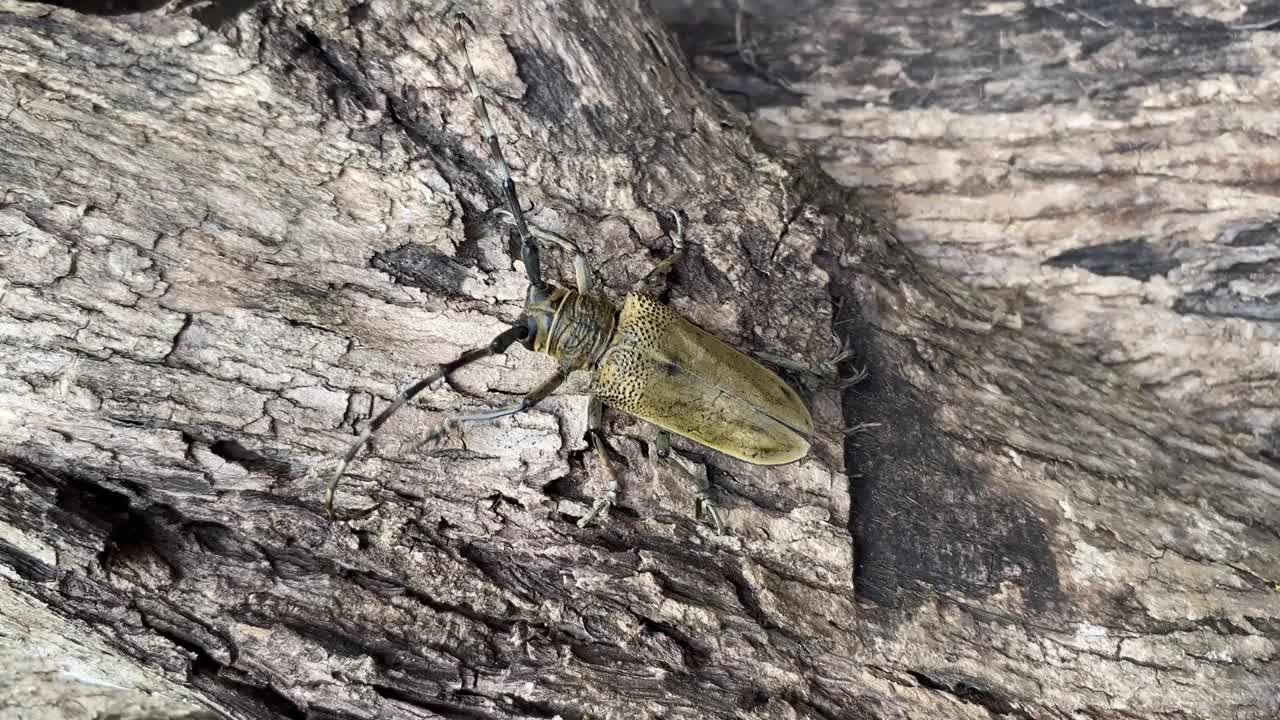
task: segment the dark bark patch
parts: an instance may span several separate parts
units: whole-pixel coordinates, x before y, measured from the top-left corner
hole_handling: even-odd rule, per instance
[[[1047,260],[1043,264],[1052,267],[1078,267],[1098,275],[1130,277],[1144,282],[1157,275],[1163,276],[1182,263],[1150,244],[1146,238],[1130,238],[1122,240],[1069,250]]]
[[[847,434],[844,451],[852,501],[849,529],[855,545],[854,585],[858,595],[885,607],[912,607],[939,594],[954,594],[969,598],[990,597],[1009,585],[1020,588],[1029,607],[1046,611],[1062,597],[1056,563],[1045,521],[1024,503],[993,490],[985,470],[957,457],[950,448],[955,439],[944,435],[935,418],[940,409],[897,372],[895,358],[911,351],[907,345],[895,344],[876,329],[866,291],[851,284],[855,277],[847,271],[831,269],[835,332],[859,353],[840,368],[843,377],[865,369],[867,378],[844,391],[843,416],[849,428],[864,427]],[[859,231],[848,225],[832,234],[836,237],[852,237]],[[830,268],[831,257],[819,256],[819,264]],[[838,195],[826,202],[841,202]]]
[[[562,58],[548,54],[535,47],[520,47],[509,44],[508,48],[516,62],[517,74],[527,87],[522,103],[525,110],[548,125],[554,126],[571,125],[579,116],[579,92],[569,75],[569,68]]]
[[[452,258],[415,243],[410,243],[391,250],[376,253],[370,262],[371,267],[391,275],[398,284],[464,298],[462,286],[468,275],[466,268]]]
[[[0,564],[12,569],[20,576],[28,581],[40,583],[50,581],[57,577],[57,572],[53,567],[4,540],[0,540]]]
[[[222,459],[251,471],[261,471],[277,477],[289,478],[293,473],[291,464],[285,460],[271,458],[248,449],[234,439],[217,440],[210,445],[210,452]]]
[[[1010,702],[999,694],[982,687],[983,683],[974,679],[951,675],[944,677],[933,677],[924,673],[913,671],[907,671],[922,687],[947,693],[964,702],[981,706],[995,716],[1010,716],[1020,718],[1030,718],[1024,711],[1014,708]]]
[[[1232,227],[1227,229],[1218,240],[1222,243],[1234,247],[1256,247],[1270,245],[1280,245],[1280,220],[1273,220],[1268,222],[1252,223]]]
[[[217,705],[235,716],[251,718],[286,718],[290,720],[308,720],[314,716],[269,684],[256,680],[253,676],[222,665],[206,655],[199,654],[191,666],[189,680],[192,685],[210,696]],[[192,651],[199,653],[198,648]]]
[[[441,717],[453,720],[494,720],[500,716],[479,707],[458,702],[429,697],[420,692],[408,688],[374,683],[370,688],[381,697],[426,711],[428,717]],[[477,702],[478,698],[470,701]]]
[[[166,4],[168,0],[54,0],[48,4],[86,14],[110,16],[149,12]]]
[[[335,103],[346,97],[353,98],[366,109],[375,109],[381,105],[381,93],[369,82],[360,66],[360,59],[341,43],[331,42],[320,36],[310,28],[299,25],[296,30],[303,42],[297,49],[297,58],[311,61],[321,77],[327,77],[333,90]]]
[[[858,594],[884,606],[912,606],[932,593],[952,593],[973,598],[997,594],[1006,583],[1021,587],[1032,607],[1045,610],[1060,594],[1056,567],[1044,521],[1021,503],[992,491],[982,470],[960,461],[947,448],[948,438],[940,436],[932,417],[936,410],[927,399],[917,395],[878,351],[869,351],[865,336],[860,361],[866,364],[870,376],[845,394],[845,422],[870,425],[865,433],[854,432],[845,445],[846,466],[850,471],[853,499],[850,530],[855,542],[855,586]]]
[[[1280,260],[1271,259],[1260,262],[1241,262],[1222,267],[1213,272],[1211,286],[1185,293],[1174,301],[1172,310],[1179,313],[1215,317],[1229,317],[1272,322],[1280,321],[1280,293],[1270,293],[1263,295],[1244,294],[1233,284],[1234,280],[1250,280],[1267,281],[1280,271]]]
[[[1104,96],[1113,103],[1098,106],[1119,116],[1136,110],[1136,102],[1125,94],[1162,79],[1179,80],[1230,72],[1240,56],[1220,50],[1239,39],[1238,31],[1220,21],[1184,13],[1180,8],[1128,3],[1086,2],[1068,6],[1012,5],[994,12],[956,14],[951,4],[935,0],[899,5],[877,5],[859,13],[833,3],[758,2],[748,5],[738,37],[736,4],[693,4],[676,0],[663,0],[656,5],[690,56],[710,59],[696,63],[710,86],[744,109],[797,104],[803,96],[789,89],[819,82],[867,91],[829,104],[835,107],[885,102],[897,109],[936,107],[962,112],[1007,112]],[[1143,38],[1139,54],[1122,62],[1106,55],[1107,49],[1130,47],[1135,36]],[[1250,16],[1270,18],[1251,7]],[[897,65],[902,73],[884,71]],[[905,87],[904,74],[915,87]]]
[[[198,7],[192,11],[192,17],[211,29],[216,29],[236,18],[242,13],[258,4],[262,0],[218,0]],[[196,0],[191,0],[190,4],[194,5]]]

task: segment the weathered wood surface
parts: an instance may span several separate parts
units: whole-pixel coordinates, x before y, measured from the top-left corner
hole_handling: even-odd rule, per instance
[[[1200,419],[1252,436],[1271,457],[1280,457],[1280,112],[1280,2],[994,3],[973,7],[931,0],[886,4],[845,0],[657,1],[657,5],[708,84],[751,113],[756,131],[773,144],[819,157],[824,168],[892,222],[905,243],[952,274],[976,286],[1015,290],[1027,316]]]
[[[468,429],[441,451],[415,448],[413,435],[446,410],[505,402],[551,372],[550,362],[521,351],[480,365],[425,396],[355,468],[339,505],[370,514],[329,526],[308,467],[338,451],[400,384],[490,336],[518,315],[524,284],[493,208],[500,198],[481,145],[442,6],[276,2],[258,5],[217,32],[178,14],[94,18],[37,5],[0,5],[0,234],[4,235],[0,373],[0,583],[67,621],[66,636],[115,651],[181,701],[184,691],[231,717],[1186,717],[1273,717],[1280,694],[1280,473],[1255,434],[1216,426],[1062,337],[1039,304],[976,290],[930,268],[821,174],[772,160],[718,102],[705,96],[658,21],[630,4],[585,1],[544,7],[498,2],[466,7],[481,24],[472,52],[536,223],[585,241],[602,284],[615,295],[670,250],[656,218],[668,206],[687,212],[692,253],[675,270],[669,301],[692,319],[744,348],[820,363],[848,338],[869,376],[848,390],[812,383],[806,391],[823,432],[810,459],[784,468],[758,469],[684,447],[688,459],[708,464],[733,534],[717,538],[691,518],[693,490],[654,470],[646,445],[653,428],[613,415],[612,444],[626,465],[622,506],[602,529],[572,525],[604,481],[583,440],[584,382],[522,419]],[[61,716],[9,695],[1,701],[33,717]]]

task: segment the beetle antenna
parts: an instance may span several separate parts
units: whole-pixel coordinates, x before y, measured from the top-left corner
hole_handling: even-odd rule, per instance
[[[539,248],[528,227],[510,170],[500,145],[496,131],[490,119],[477,77],[470,59],[466,41],[466,28],[475,29],[474,25],[464,13],[458,11],[455,15],[455,35],[464,59],[466,77],[473,95],[474,108],[492,159],[500,173],[507,205],[521,240],[521,256],[530,284],[539,287],[543,285],[541,274]]]
[[[342,475],[349,464],[359,452],[381,428],[389,418],[426,388],[458,369],[488,356],[504,353],[513,343],[528,336],[529,329],[524,323],[507,329],[496,337],[485,346],[464,351],[457,359],[443,365],[434,372],[400,392],[390,405],[374,418],[342,456],[327,485],[325,501],[326,511],[331,520],[335,518],[333,504],[337,486]],[[320,472],[320,466],[312,468],[312,474]]]

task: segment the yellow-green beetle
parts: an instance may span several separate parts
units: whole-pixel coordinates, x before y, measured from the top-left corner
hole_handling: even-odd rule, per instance
[[[327,486],[325,506],[332,518],[336,486],[347,465],[392,414],[424,389],[459,368],[487,356],[503,353],[516,341],[560,360],[558,371],[513,406],[448,417],[428,434],[427,441],[438,440],[460,423],[490,420],[525,411],[548,396],[575,370],[594,371],[587,432],[608,476],[607,492],[577,524],[584,526],[617,500],[617,475],[607,454],[601,430],[601,402],[732,457],[760,465],[786,464],[806,456],[813,429],[810,413],[795,391],[770,370],[675,313],[668,306],[640,291],[648,280],[669,270],[683,254],[683,223],[675,212],[674,253],[633,286],[621,306],[592,291],[584,253],[576,243],[527,224],[467,51],[463,14],[456,15],[455,29],[484,137],[501,177],[509,216],[520,237],[522,260],[530,282],[522,321],[499,335],[485,347],[471,350],[401,392],[344,453]],[[538,239],[568,247],[574,254],[577,289],[562,288],[542,281]],[[667,465],[691,478],[698,487],[698,503],[719,533],[724,529],[705,482],[671,461]]]

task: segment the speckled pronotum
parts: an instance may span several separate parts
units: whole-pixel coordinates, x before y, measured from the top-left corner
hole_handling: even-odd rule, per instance
[[[649,279],[664,275],[683,255],[683,221],[675,211],[674,252],[631,288],[620,306],[593,290],[584,253],[578,244],[528,225],[466,48],[466,16],[455,15],[456,37],[473,97],[476,116],[504,188],[508,216],[520,237],[522,261],[529,281],[525,310],[519,321],[483,347],[470,350],[407,388],[367,426],[341,458],[328,483],[324,505],[331,518],[337,483],[351,460],[394,413],[424,389],[455,370],[487,356],[503,353],[516,341],[559,360],[558,371],[512,406],[448,417],[430,431],[427,442],[438,441],[459,424],[491,420],[523,412],[547,397],[575,370],[593,372],[587,432],[608,478],[606,493],[577,524],[584,527],[617,500],[618,481],[601,432],[602,403],[735,458],[759,465],[785,464],[806,456],[813,427],[810,413],[798,395],[773,372],[683,318],[660,301],[641,292]],[[574,254],[576,289],[566,289],[542,280],[538,240],[567,246]],[[664,435],[659,442],[667,466],[695,481],[699,508],[719,533],[723,531],[721,519],[709,496],[710,485],[670,459]]]

